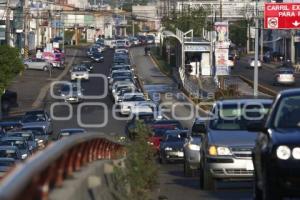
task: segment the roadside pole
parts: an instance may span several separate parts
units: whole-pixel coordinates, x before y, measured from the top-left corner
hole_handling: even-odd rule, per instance
[[[256,1],[256,10],[255,27],[255,53],[254,70],[254,81],[253,94],[254,96],[258,96],[258,49],[259,51],[258,44],[259,29],[258,12],[257,8],[258,8],[257,4],[258,4],[257,0]]]
[[[28,21],[29,23],[28,14],[29,14],[28,11],[29,11],[28,8],[28,4],[29,4],[28,0],[24,0],[24,3],[23,12],[25,16],[24,19],[24,57],[27,58],[28,58],[28,30],[29,26]]]

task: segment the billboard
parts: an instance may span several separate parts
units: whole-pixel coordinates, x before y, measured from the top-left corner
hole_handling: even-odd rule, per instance
[[[267,29],[299,29],[300,27],[300,3],[265,3],[264,14],[264,28]]]
[[[215,59],[216,75],[229,75],[230,73],[229,68],[227,64],[228,63],[228,59],[229,49],[225,48],[223,49],[215,49]]]

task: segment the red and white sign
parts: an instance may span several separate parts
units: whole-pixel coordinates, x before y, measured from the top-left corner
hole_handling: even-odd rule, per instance
[[[300,29],[300,3],[265,3],[264,14],[264,28],[267,29]]]

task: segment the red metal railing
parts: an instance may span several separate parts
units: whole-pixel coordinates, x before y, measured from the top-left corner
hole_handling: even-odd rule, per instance
[[[47,146],[47,148],[40,152],[34,155],[26,161],[18,166],[3,179],[0,185],[0,200],[29,200],[36,199],[47,200],[50,190],[56,187],[61,187],[65,179],[72,176],[73,172],[78,171],[83,166],[98,159],[117,159],[125,156],[125,149],[120,143],[113,142],[99,133],[92,133],[88,134],[85,134],[64,138]]]

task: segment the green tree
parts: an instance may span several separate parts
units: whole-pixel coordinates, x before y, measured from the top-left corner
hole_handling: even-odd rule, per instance
[[[178,13],[172,12],[170,18],[164,18],[162,22],[164,26],[168,30],[175,32],[175,29],[178,28],[184,32],[189,31],[187,30],[193,29],[194,31],[194,36],[202,37],[202,29],[208,29],[207,17],[210,12],[210,8],[205,8],[199,7],[201,8],[193,9],[187,9],[182,12]]]
[[[234,22],[229,25],[229,37],[232,42],[237,45],[242,46],[246,46],[247,30],[247,21],[245,20],[240,20],[235,22]]]
[[[22,61],[20,57],[20,54],[17,48],[15,48],[5,45],[1,45],[0,48],[0,94],[2,94],[4,90],[15,76],[22,70],[23,70],[23,66]]]

